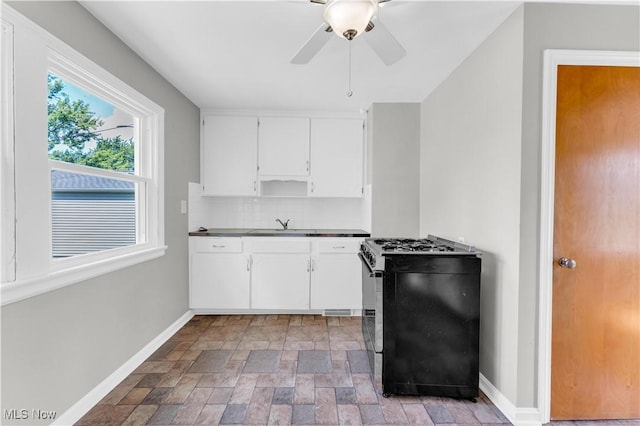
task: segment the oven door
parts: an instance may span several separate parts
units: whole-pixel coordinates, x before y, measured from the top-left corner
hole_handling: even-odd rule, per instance
[[[383,271],[372,270],[362,254],[358,254],[362,263],[362,298],[363,302],[362,319],[362,325],[363,337],[366,345],[369,352],[381,353],[383,349],[383,329],[382,331],[383,317],[382,307],[383,297],[382,291],[383,283]]]

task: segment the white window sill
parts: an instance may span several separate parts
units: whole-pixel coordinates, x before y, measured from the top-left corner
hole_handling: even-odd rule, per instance
[[[41,276],[2,284],[0,294],[1,306],[16,302],[86,280],[147,261],[163,256],[167,248],[163,246],[133,252],[95,262],[85,264]]]

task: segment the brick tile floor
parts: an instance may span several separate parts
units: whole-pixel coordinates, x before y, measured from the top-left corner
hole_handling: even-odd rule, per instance
[[[75,424],[80,425],[213,425],[221,424],[286,425],[389,424],[450,425],[501,425],[510,424],[501,412],[482,394],[476,403],[436,397],[382,397],[379,383],[372,382],[360,329],[360,317],[325,317],[313,315],[198,315],[192,319]],[[577,424],[564,421],[562,425]]]

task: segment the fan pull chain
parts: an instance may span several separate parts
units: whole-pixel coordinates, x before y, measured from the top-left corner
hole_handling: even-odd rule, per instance
[[[352,67],[352,42],[350,41],[348,42],[349,46],[349,51],[348,72],[348,91],[346,94],[347,97],[352,97],[353,93],[351,89]]]

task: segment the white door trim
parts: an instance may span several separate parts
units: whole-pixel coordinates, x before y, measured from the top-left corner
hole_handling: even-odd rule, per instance
[[[555,159],[557,66],[562,65],[640,66],[640,52],[569,50],[545,50],[544,55],[542,115],[541,189],[540,241],[539,272],[540,279],[539,306],[538,371],[538,399],[540,416],[543,424],[550,421],[551,384],[551,347],[553,240],[555,161]]]

